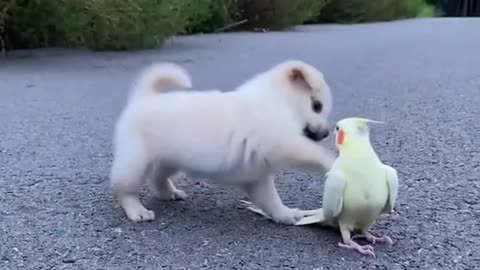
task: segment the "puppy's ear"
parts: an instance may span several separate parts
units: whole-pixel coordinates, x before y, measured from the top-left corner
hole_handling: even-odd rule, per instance
[[[307,80],[305,72],[298,68],[292,68],[289,73],[289,75],[288,77],[290,82],[294,84],[299,85],[304,88],[308,90],[312,90],[313,89],[311,85],[308,82],[308,78]]]

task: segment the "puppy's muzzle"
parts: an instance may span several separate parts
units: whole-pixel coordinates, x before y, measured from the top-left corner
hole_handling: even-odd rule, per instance
[[[324,139],[329,136],[329,130],[327,129],[322,129],[312,130],[310,127],[306,126],[303,131],[304,135],[308,138],[313,141],[318,142]]]

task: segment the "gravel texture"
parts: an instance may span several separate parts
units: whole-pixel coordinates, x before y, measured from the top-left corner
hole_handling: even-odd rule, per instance
[[[163,49],[134,52],[89,52],[85,50],[52,49],[14,52],[0,60],[0,269],[332,269],[480,269],[480,209],[479,184],[480,142],[474,136],[480,133],[480,19],[423,19],[349,26],[329,25],[300,27],[288,32],[200,35],[172,39]],[[275,224],[238,206],[238,199],[246,198],[239,190],[204,183],[198,179],[178,179],[177,184],[191,196],[184,202],[158,202],[147,192],[142,200],[158,214],[154,223],[132,224],[113,201],[108,188],[108,173],[111,162],[111,138],[113,125],[125,101],[129,85],[139,70],[152,61],[168,60],[180,63],[189,69],[196,87],[230,89],[256,73],[288,58],[298,58],[310,62],[323,71],[333,90],[335,105],[332,122],[348,116],[364,116],[388,122],[372,129],[372,142],[381,158],[398,169],[401,183],[396,213],[379,221],[372,231],[391,235],[395,246],[376,248],[377,259],[373,259],[337,247],[341,235],[336,231],[313,226],[293,227]],[[324,176],[296,171],[285,171],[278,175],[279,190],[285,203],[292,207],[315,208],[320,207]]]

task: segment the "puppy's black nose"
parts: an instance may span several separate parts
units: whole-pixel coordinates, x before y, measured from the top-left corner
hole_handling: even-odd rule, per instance
[[[329,132],[330,134],[329,130],[325,129],[322,133],[321,131],[321,135],[320,135],[322,139],[323,139],[329,136]]]
[[[322,140],[329,136],[329,130],[327,129],[318,129],[315,131],[311,131],[310,128],[309,129],[308,126],[304,128],[303,133],[306,137],[313,141],[315,141],[317,142]]]

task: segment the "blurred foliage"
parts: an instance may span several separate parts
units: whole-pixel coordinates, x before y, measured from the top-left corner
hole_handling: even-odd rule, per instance
[[[17,48],[24,48],[54,46],[83,46],[96,49],[122,49],[154,47],[159,44],[167,37],[173,35],[203,28],[209,31],[215,26],[208,26],[215,23],[224,24],[219,3],[225,2],[218,0],[78,0],[0,0],[0,27],[0,34],[5,42],[5,46]],[[213,6],[217,12],[218,16],[212,10]]]
[[[464,17],[468,16],[475,17],[480,17],[480,0],[437,0],[437,5],[442,9],[445,16]]]
[[[323,7],[324,7],[328,0],[297,0],[293,1],[289,0],[235,0],[235,17],[238,19],[247,19],[248,21],[243,28],[250,29],[257,28],[275,30],[281,30],[291,26],[300,24],[318,17]]]
[[[428,4],[423,0],[379,0],[375,1],[367,0],[331,0],[322,11],[318,20],[321,22],[357,23],[363,22],[382,21],[386,21],[403,18],[435,16],[435,11],[434,7]]]
[[[186,15],[189,16],[189,23],[184,32],[185,33],[207,33],[212,32],[218,28],[233,22],[233,19],[235,15],[234,10],[234,0],[197,0],[195,3],[202,5],[202,8],[196,9],[196,13],[190,13],[193,15]]]
[[[465,17],[469,16],[474,17],[480,17],[480,0],[426,0],[427,3],[435,6],[441,15],[448,16],[461,17]]]
[[[432,3],[438,0],[267,0],[54,0],[0,0],[0,48],[14,49],[57,46],[68,47],[85,47],[98,50],[119,50],[158,47],[168,36],[203,32],[208,33],[235,22],[246,20],[246,22],[232,29],[261,29],[280,30],[307,22],[361,22],[391,20],[399,18],[435,15],[435,9],[424,1]]]

